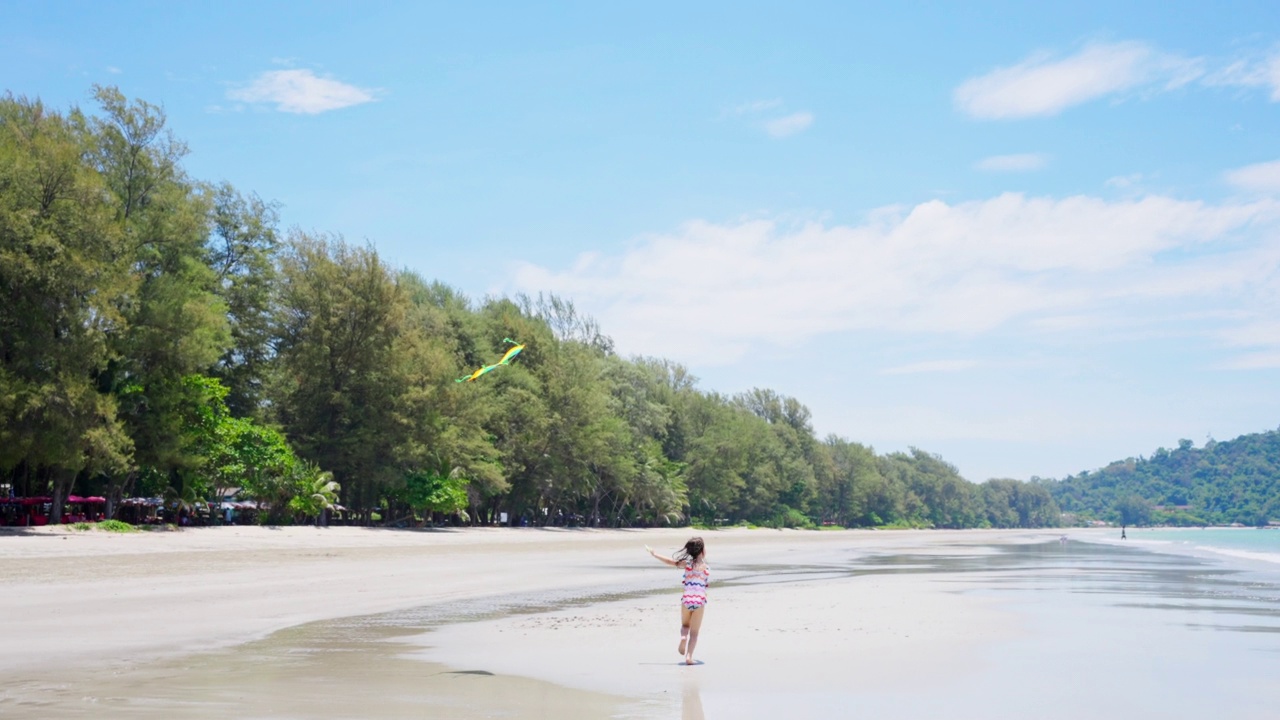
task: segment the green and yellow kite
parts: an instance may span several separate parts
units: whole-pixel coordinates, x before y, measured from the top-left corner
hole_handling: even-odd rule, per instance
[[[510,365],[513,359],[525,349],[525,345],[504,337],[503,342],[514,346],[509,348],[500,361],[496,364],[483,366],[467,376],[457,379],[456,382],[471,382],[501,366],[506,365]]]

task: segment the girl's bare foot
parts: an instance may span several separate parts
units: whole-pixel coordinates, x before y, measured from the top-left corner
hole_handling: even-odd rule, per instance
[[[694,665],[695,663],[694,659],[691,657],[686,657],[685,661],[686,665]]]
[[[684,655],[686,654],[687,638],[682,638],[679,644],[678,650],[679,654]]]

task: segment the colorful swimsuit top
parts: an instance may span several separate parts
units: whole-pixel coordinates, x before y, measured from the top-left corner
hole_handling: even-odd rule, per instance
[[[683,576],[684,589],[681,603],[693,607],[699,607],[707,603],[707,586],[709,578],[709,568],[704,564],[696,564],[690,563],[685,565]]]

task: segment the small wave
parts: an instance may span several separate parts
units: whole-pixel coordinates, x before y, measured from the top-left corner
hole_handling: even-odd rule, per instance
[[[1280,553],[1260,552],[1222,548],[1211,546],[1199,545],[1196,549],[1221,555],[1270,563],[1275,564],[1280,564]]]

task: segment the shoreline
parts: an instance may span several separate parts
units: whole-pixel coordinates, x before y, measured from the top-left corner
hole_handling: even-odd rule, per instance
[[[13,670],[90,665],[123,657],[153,658],[238,644],[305,623],[386,612],[452,600],[497,597],[516,591],[537,593],[585,590],[602,586],[630,586],[650,561],[638,551],[645,544],[677,548],[692,531],[685,529],[630,530],[469,528],[454,530],[231,526],[128,534],[55,528],[28,529],[0,534],[0,637],[7,638],[8,652],[0,652],[0,677]],[[870,547],[903,544],[935,544],[948,537],[1026,536],[1036,531],[812,531],[726,529],[706,532],[710,543],[727,547],[765,547],[784,539],[803,545],[836,545],[852,541]],[[559,554],[576,565],[602,569],[568,575],[554,571]],[[182,622],[197,615],[200,623]]]
[[[959,717],[1018,718],[1035,691],[1055,693],[1056,681],[1042,671],[1046,659],[1098,686],[1094,694],[1122,709],[1130,688],[1153,693],[1172,679],[1164,714],[1182,718],[1224,701],[1240,717],[1262,717],[1280,698],[1272,683],[1251,684],[1259,665],[1239,664],[1255,650],[1280,653],[1280,599],[1263,601],[1257,582],[1236,599],[1232,575],[1210,561],[1112,542],[1109,532],[1067,530],[1073,542],[1058,543],[1063,530],[927,530],[823,532],[731,529],[705,532],[713,577],[698,665],[687,669],[675,658],[677,577],[642,553],[643,544],[674,550],[695,530],[506,529],[414,530],[231,527],[139,534],[45,532],[0,538],[0,634],[8,640],[0,656],[0,710],[38,707],[42,717],[81,717],[94,708],[140,717],[293,716],[324,717],[558,717],[769,717],[790,707],[816,712],[907,709],[910,716],[932,716],[955,705]],[[1234,694],[1190,700],[1177,694],[1200,676],[1215,677]],[[1089,705],[1065,695],[1050,717],[1078,717]],[[1152,671],[1131,677],[1134,662]]]

